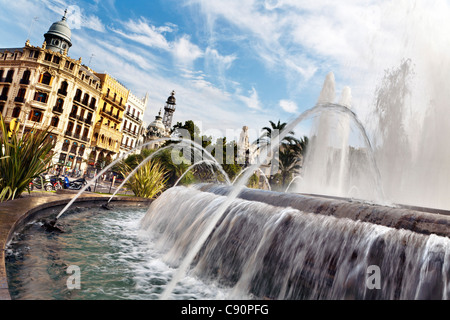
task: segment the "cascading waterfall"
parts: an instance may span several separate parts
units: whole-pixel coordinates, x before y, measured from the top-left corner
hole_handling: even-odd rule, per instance
[[[229,206],[191,264],[190,272],[201,278],[219,283],[224,286],[233,287],[233,298],[309,299],[447,299],[450,264],[450,239],[441,236],[420,234],[409,230],[397,229],[371,223],[301,211],[291,207],[275,206],[266,203],[237,198]],[[203,232],[219,206],[227,200],[226,196],[205,192],[196,188],[176,187],[167,191],[153,203],[141,223],[141,228],[156,240],[159,249],[166,252],[166,262],[176,267]],[[372,288],[367,284],[370,265],[380,269],[380,289]]]

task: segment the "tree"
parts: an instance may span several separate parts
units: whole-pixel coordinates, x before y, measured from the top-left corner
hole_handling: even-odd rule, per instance
[[[272,122],[274,121],[269,121],[271,127],[263,127],[263,134],[261,138],[257,140],[258,148],[269,145],[273,142],[273,139],[277,138],[280,134],[282,132],[286,129],[287,123],[282,123],[279,119],[278,123]],[[280,143],[279,148],[275,151],[271,160],[271,175],[270,180],[272,181],[274,175],[279,171],[275,169],[280,167],[279,159],[279,150],[284,148],[288,145],[294,144],[298,145],[299,141],[294,136],[295,133],[293,131],[289,131],[279,142]]]
[[[289,182],[293,179],[294,174],[298,172],[301,168],[302,163],[309,141],[308,137],[304,136],[303,138],[299,139],[295,139],[294,143],[284,144],[279,154],[279,158],[280,182],[282,187],[285,188]]]

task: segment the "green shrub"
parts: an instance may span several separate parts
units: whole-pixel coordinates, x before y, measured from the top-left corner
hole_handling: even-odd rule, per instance
[[[50,133],[48,129],[44,130],[37,130],[33,129],[19,138],[17,132],[9,132],[2,116],[0,114],[0,139],[1,143],[0,154],[0,202],[7,200],[12,200],[20,196],[25,190],[29,190],[29,185],[32,180],[37,177],[45,171],[52,158],[50,152],[53,146],[49,136]]]
[[[129,179],[125,185],[126,188],[132,190],[137,197],[149,198],[153,198],[157,196],[164,191],[167,181],[167,176],[168,172],[164,169],[160,163],[156,161],[149,161],[137,170],[135,174]],[[119,170],[121,174],[125,177],[129,176],[133,170],[131,166],[123,162]]]

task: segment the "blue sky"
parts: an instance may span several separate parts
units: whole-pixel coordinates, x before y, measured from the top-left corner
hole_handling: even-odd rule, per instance
[[[74,58],[82,57],[84,63],[99,72],[109,72],[139,96],[149,93],[150,100],[145,117],[146,122],[152,121],[172,90],[176,91],[178,105],[174,121],[194,120],[200,123],[202,131],[224,136],[226,129],[239,131],[245,124],[257,132],[271,120],[289,121],[315,104],[326,76],[331,71],[335,75],[337,101],[344,85],[352,88],[352,107],[363,122],[370,122],[375,89],[386,69],[396,67],[404,58],[412,58],[420,74],[424,57],[430,53],[418,50],[427,47],[436,50],[445,50],[449,44],[446,33],[450,12],[448,0],[395,0],[344,0],[340,1],[272,0],[172,0],[150,1],[94,0],[77,1],[66,0],[0,0],[0,47],[22,47],[29,34],[32,45],[42,45],[44,34],[52,23],[60,19],[65,8],[70,7],[73,46],[68,54]],[[39,19],[32,24],[34,16]]]

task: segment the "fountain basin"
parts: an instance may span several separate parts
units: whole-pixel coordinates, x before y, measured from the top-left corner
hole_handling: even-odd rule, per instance
[[[53,210],[55,214],[77,194],[74,192],[62,191],[55,194],[45,194],[37,196],[27,197],[0,204],[0,246],[2,250],[0,250],[0,300],[10,300],[11,297],[9,293],[7,276],[5,264],[5,249],[11,241],[13,237],[29,223],[34,220],[41,218],[48,217],[48,210]],[[85,193],[75,202],[77,206],[100,206],[108,201],[109,196],[95,194]],[[152,201],[151,199],[145,199],[130,197],[117,197],[112,200],[112,205],[138,207],[143,206],[148,207]]]
[[[187,273],[171,294],[170,299],[264,299],[287,300],[312,299],[317,300],[366,299],[399,300],[410,299],[449,299],[450,240],[437,225],[448,222],[446,215],[401,208],[388,208],[365,203],[358,203],[315,196],[293,195],[257,190],[245,189],[230,204],[195,256]],[[134,228],[126,228],[110,219],[106,229],[97,229],[106,239],[99,238],[99,250],[94,237],[94,244],[85,250],[85,238],[89,239],[98,233],[85,232],[86,228],[98,225],[97,217],[111,215],[111,210],[104,214],[95,214],[79,219],[84,224],[77,228],[78,214],[65,216],[76,230],[67,239],[62,237],[54,243],[49,238],[48,245],[57,247],[57,257],[52,246],[48,259],[43,259],[52,267],[46,277],[58,277],[57,292],[62,286],[60,272],[72,262],[89,265],[83,269],[83,277],[97,277],[85,270],[102,266],[97,256],[100,252],[106,259],[107,265],[112,265],[96,288],[109,288],[112,280],[114,294],[121,293],[120,298],[137,299],[157,299],[177,268],[207,227],[209,221],[214,221],[216,211],[227,199],[226,195],[232,187],[206,184],[189,187],[177,187],[167,190],[146,209],[131,218]],[[380,270],[380,289],[367,286],[368,270],[375,266]],[[114,270],[117,264],[124,270],[135,269],[138,273],[131,274],[127,272],[117,278]],[[105,294],[91,295],[89,291],[78,296],[87,299],[105,298]],[[154,255],[135,256],[143,249],[158,253]],[[82,261],[74,260],[65,253],[75,251]],[[146,243],[133,236],[141,233],[150,240]],[[124,239],[126,244],[118,249],[111,245]],[[119,220],[125,215],[119,213],[112,217]],[[113,233],[109,228],[109,223],[117,227]],[[136,285],[144,289],[137,296]],[[68,298],[66,290],[64,294],[56,297]],[[383,212],[390,217],[380,217]],[[106,242],[107,246],[100,246],[101,242]],[[48,282],[41,283],[45,288]],[[432,230],[441,231],[439,235]]]

